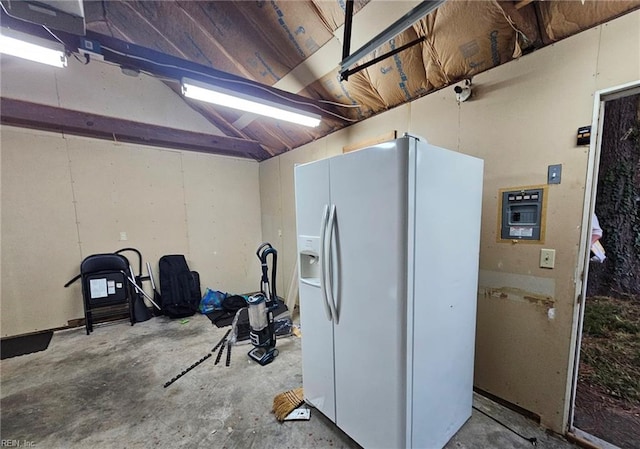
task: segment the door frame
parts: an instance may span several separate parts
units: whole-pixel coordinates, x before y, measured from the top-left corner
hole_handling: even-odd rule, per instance
[[[575,273],[575,290],[576,306],[574,310],[572,337],[572,358],[571,362],[573,373],[568,383],[567,388],[570,400],[566,402],[564,417],[567,421],[567,433],[577,439],[597,444],[603,447],[616,447],[575,427],[574,423],[575,401],[577,387],[583,325],[590,254],[591,218],[595,210],[595,206],[600,159],[605,106],[606,102],[631,95],[640,94],[640,79],[628,83],[605,89],[599,90],[594,93],[594,102],[585,186],[585,190],[578,262]]]

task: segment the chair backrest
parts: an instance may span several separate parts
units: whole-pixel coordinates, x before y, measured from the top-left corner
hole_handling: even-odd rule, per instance
[[[80,267],[81,275],[84,275],[104,271],[123,271],[129,276],[129,263],[127,258],[120,254],[106,253],[108,254],[96,254],[86,257],[82,262]]]
[[[95,322],[103,321],[108,318],[121,316],[125,313],[128,313],[131,324],[135,324],[135,318],[132,303],[133,296],[128,279],[131,275],[128,259],[120,254],[108,253],[90,255],[83,260],[80,266],[84,307],[85,311],[85,324],[88,335],[92,330]]]

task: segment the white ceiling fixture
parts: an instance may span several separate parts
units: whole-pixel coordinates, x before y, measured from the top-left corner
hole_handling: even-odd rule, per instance
[[[0,31],[0,53],[17,57],[61,68],[67,66],[67,60],[65,50],[62,44],[33,36],[13,30],[3,28]]]
[[[187,78],[182,78],[182,93],[186,97],[252,113],[311,127],[317,127],[320,123],[320,116],[315,114],[272,101],[267,100],[255,97],[239,92]]]

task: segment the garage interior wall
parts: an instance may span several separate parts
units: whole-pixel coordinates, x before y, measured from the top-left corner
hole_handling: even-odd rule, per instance
[[[296,261],[293,165],[342,153],[342,148],[392,130],[423,136],[431,143],[484,158],[485,168],[475,386],[540,415],[543,424],[559,432],[564,432],[571,371],[576,269],[578,260],[588,148],[575,146],[577,128],[591,123],[594,91],[640,79],[640,14],[639,10],[474,77],[474,99],[458,106],[452,88],[444,89],[260,164],[245,160],[104,141],[0,126],[0,176],[2,189],[0,334],[4,337],[67,325],[68,320],[82,317],[82,300],[78,283],[66,290],[61,286],[78,272],[81,259],[97,252],[110,252],[126,246],[136,247],[156,269],[159,256],[172,253],[184,253],[192,269],[200,272],[202,286],[234,292],[254,291],[258,285],[259,267],[255,252],[260,241],[270,241],[279,252],[278,293],[284,295]],[[147,78],[110,77],[108,65],[90,64],[81,70],[97,71],[98,80],[85,77],[73,81],[35,63],[26,70],[2,62],[2,95],[123,118],[211,133],[212,125],[178,102],[169,89],[160,96]],[[497,242],[498,191],[503,188],[544,184],[549,164],[563,164],[562,184],[549,186],[545,244],[515,245]],[[540,247],[556,249],[556,267],[552,270],[538,268]],[[119,240],[123,231],[128,240]]]
[[[2,269],[1,328],[3,337],[66,326],[69,320],[83,317],[82,293],[79,281],[66,289],[62,286],[78,273],[81,260],[91,254],[112,252],[125,247],[137,248],[151,265],[158,283],[158,260],[164,254],[184,254],[191,269],[199,272],[203,292],[206,287],[237,293],[251,292],[258,288],[260,270],[255,251],[261,241],[258,162],[248,160],[154,148],[3,126],[1,130],[2,186]],[[136,272],[138,262],[134,253],[125,253]],[[146,290],[151,291],[149,282],[145,282]]]
[[[344,146],[368,140],[392,130],[425,137],[431,143],[485,159],[476,350],[475,386],[539,415],[543,425],[561,433],[566,430],[570,383],[573,366],[575,295],[580,240],[589,147],[576,145],[577,128],[591,124],[594,94],[597,90],[630,82],[640,78],[640,12],[637,11],[474,77],[474,93],[471,101],[457,104],[452,88],[447,88],[391,110],[260,164],[260,187],[263,237],[281,250],[282,267],[280,284],[288,281],[296,262],[296,246],[293,177],[293,165],[340,154]],[[546,210],[546,235],[544,243],[528,244],[497,243],[499,189],[546,184],[548,165],[562,164],[562,183],[549,186]],[[539,268],[540,248],[556,249],[555,269]]]
[[[66,289],[62,286],[78,273],[81,260],[91,254],[112,252],[125,247],[137,248],[151,265],[158,281],[158,260],[164,254],[184,254],[191,269],[200,273],[202,291],[207,287],[235,293],[253,292],[258,288],[260,271],[255,251],[261,242],[259,164],[251,160],[86,138],[6,126],[1,126],[0,137],[2,194],[0,335],[4,337],[67,326],[69,321],[83,317],[81,286],[78,282]],[[86,65],[72,58],[64,70],[13,58],[2,60],[1,92],[5,97],[156,125],[218,135],[220,131],[192,109],[173,91],[159,80],[149,76],[132,77],[123,75],[117,66],[96,62]],[[137,272],[137,256],[127,251],[126,255]],[[145,289],[151,291],[149,282],[144,282]]]

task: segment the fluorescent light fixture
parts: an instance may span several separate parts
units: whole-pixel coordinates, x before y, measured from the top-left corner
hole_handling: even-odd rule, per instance
[[[320,116],[315,114],[304,111],[259,98],[252,97],[242,93],[204,83],[187,78],[182,78],[182,92],[186,97],[244,111],[290,122],[310,127],[317,127],[320,123]]]
[[[33,36],[13,30],[3,29],[0,32],[0,53],[14,56],[32,61],[46,64],[57,67],[66,67],[67,61],[63,45],[44,39]]]

